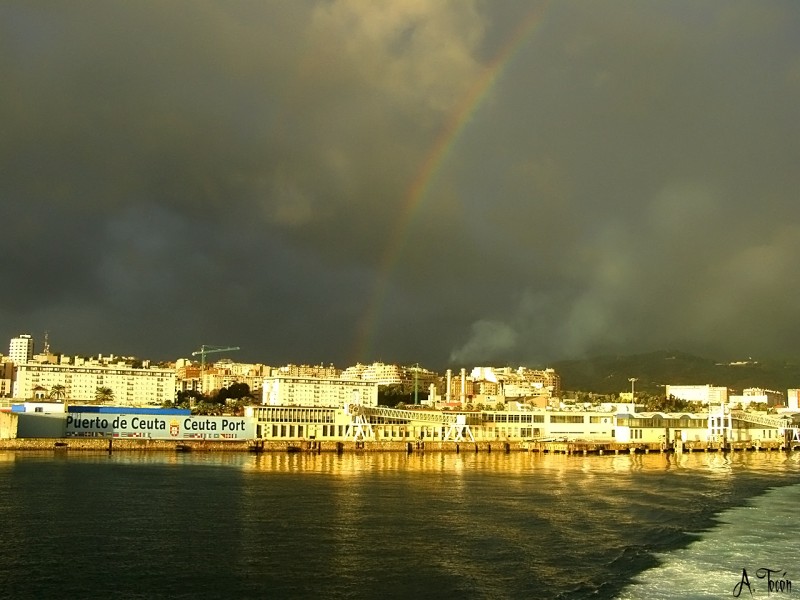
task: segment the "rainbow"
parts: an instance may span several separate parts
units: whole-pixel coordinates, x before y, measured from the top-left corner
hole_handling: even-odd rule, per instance
[[[434,179],[459,137],[514,57],[527,41],[531,38],[541,25],[547,4],[541,8],[533,11],[519,24],[497,54],[483,69],[461,101],[448,116],[439,134],[427,153],[405,195],[401,215],[385,248],[378,270],[373,291],[357,330],[353,363],[370,360],[368,356],[372,348],[373,338],[378,326],[381,309],[384,304],[392,272],[402,252],[409,228],[415,214],[421,206]]]

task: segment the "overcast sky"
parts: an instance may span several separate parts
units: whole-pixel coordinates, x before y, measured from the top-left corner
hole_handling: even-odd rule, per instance
[[[69,354],[114,353],[169,360],[187,356],[202,344],[241,346],[230,358],[271,364],[393,362],[437,367],[494,364],[542,366],[558,359],[674,348],[713,357],[796,355],[800,330],[800,3],[793,1],[550,2],[461,0],[61,1],[1,0],[0,22],[0,337],[32,333],[39,349],[46,330],[53,350]]]

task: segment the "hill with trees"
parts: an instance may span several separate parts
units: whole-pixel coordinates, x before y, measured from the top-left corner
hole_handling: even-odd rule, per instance
[[[785,394],[788,388],[800,388],[800,361],[794,360],[778,361],[758,361],[750,358],[733,361],[723,361],[699,357],[678,351],[659,351],[650,353],[621,356],[602,356],[581,360],[560,361],[551,365],[561,377],[562,389],[589,391],[602,394],[616,394],[631,390],[630,378],[636,378],[635,389],[644,393],[663,394],[665,385],[704,385],[725,386],[738,393],[747,388],[755,387],[779,391]]]

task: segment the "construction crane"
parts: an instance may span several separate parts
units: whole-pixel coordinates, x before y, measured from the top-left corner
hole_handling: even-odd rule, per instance
[[[200,349],[196,351],[192,352],[192,356],[201,355],[201,377],[204,372],[205,358],[207,354],[230,351],[235,351],[241,349],[238,347],[226,347],[207,345],[201,345]]]

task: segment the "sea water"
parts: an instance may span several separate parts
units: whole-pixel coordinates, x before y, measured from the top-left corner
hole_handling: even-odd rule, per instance
[[[718,598],[735,596],[773,598],[800,595],[800,551],[796,512],[800,495],[800,457],[795,453],[716,453],[597,456],[480,453],[372,454],[145,454],[120,452],[111,455],[66,453],[0,453],[0,597],[27,598]]]

